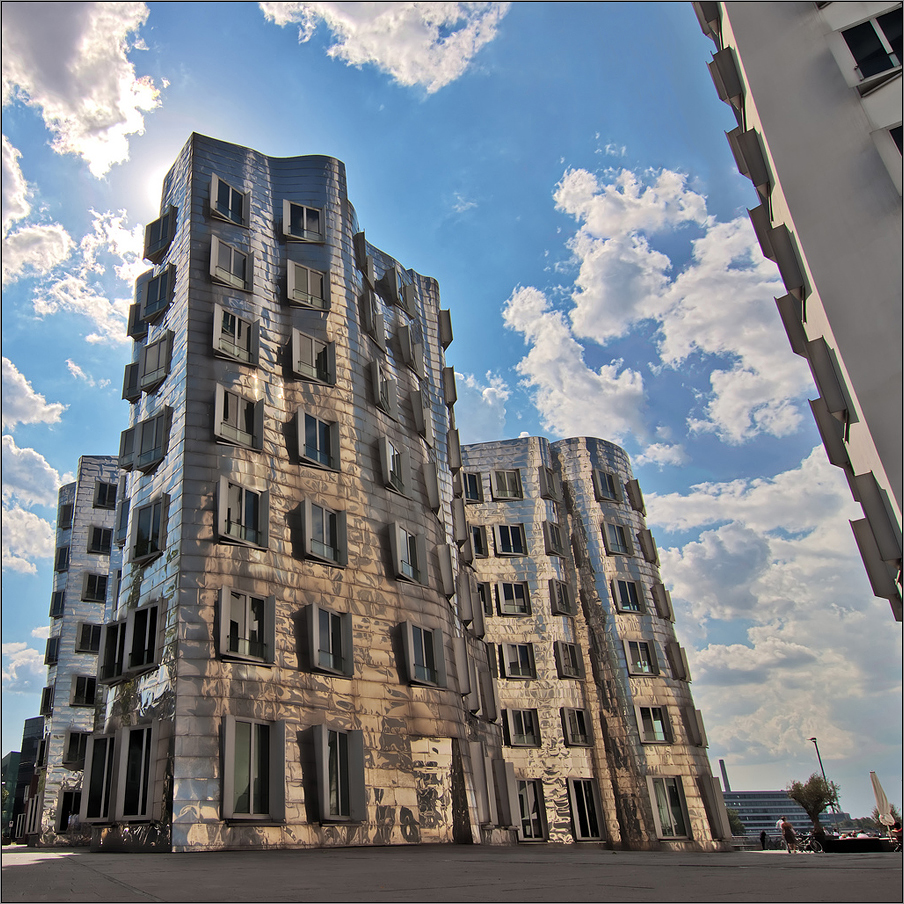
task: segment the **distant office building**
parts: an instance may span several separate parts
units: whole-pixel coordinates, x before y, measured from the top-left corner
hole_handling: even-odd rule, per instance
[[[1,827],[3,836],[11,835],[16,788],[18,778],[20,751],[12,751],[3,757],[0,766],[2,773],[2,785],[6,792],[7,796],[2,808],[2,822]]]
[[[36,764],[41,777],[39,794],[32,798],[28,832],[38,844],[69,843],[70,839],[59,836],[67,830],[71,818],[79,813],[86,743],[95,727],[95,704],[99,702],[97,664],[106,603],[116,595],[120,553],[113,541],[119,476],[116,456],[84,456],[79,460],[75,482],[62,486],[59,492],[53,589],[50,602],[51,628],[45,651],[48,681],[42,692],[41,710],[45,726]]]
[[[25,843],[26,816],[35,786],[33,781],[36,769],[35,764],[43,755],[44,718],[39,716],[28,719],[24,723],[12,815],[12,840]],[[32,804],[31,809],[32,821],[37,817],[37,804]]]
[[[618,840],[629,848],[711,849],[729,835],[720,789],[711,775],[701,714],[694,706],[686,657],[675,637],[671,601],[660,576],[655,541],[645,523],[643,497],[623,449],[592,437],[550,441],[531,437],[463,447],[453,522],[463,530],[465,577],[473,570],[473,625],[479,623],[495,660],[508,778],[520,810],[519,840]]]
[[[776,300],[793,352],[807,359],[820,396],[810,404],[830,462],[843,469],[865,517],[851,523],[875,595],[889,599],[896,619],[901,620],[902,512],[902,218],[902,5],[895,2],[827,2],[801,3],[694,2],[702,29],[717,45],[710,69],[720,98],[732,107],[738,126],[726,134],[740,172],[752,180],[758,204],[748,212],[764,254],[777,264],[788,294]]]

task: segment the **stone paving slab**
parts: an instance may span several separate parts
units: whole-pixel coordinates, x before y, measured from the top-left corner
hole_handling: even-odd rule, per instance
[[[789,855],[783,852],[689,853],[615,852],[590,845],[501,846],[425,846],[403,847],[221,852],[189,854],[93,854],[83,849],[40,850],[18,847],[2,849],[2,902],[318,902],[701,902],[900,902],[902,898],[902,860],[900,854]]]

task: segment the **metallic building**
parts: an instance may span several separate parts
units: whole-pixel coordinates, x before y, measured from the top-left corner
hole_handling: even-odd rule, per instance
[[[47,684],[43,689],[40,712],[44,719],[44,734],[37,751],[36,766],[40,779],[36,794],[31,795],[25,831],[32,842],[44,845],[71,842],[70,818],[79,814],[86,743],[94,728],[95,705],[98,701],[97,660],[107,600],[115,594],[120,555],[113,539],[119,472],[116,456],[84,456],[79,460],[75,481],[59,489],[53,588],[50,603],[51,630],[46,646]]]
[[[495,661],[507,770],[520,807],[519,839],[540,841],[606,840],[629,848],[717,849],[730,835],[719,786],[711,775],[701,714],[693,705],[687,659],[675,638],[670,600],[659,573],[655,541],[645,524],[643,497],[624,450],[611,443],[588,437],[549,442],[545,438],[528,437],[466,446],[462,451],[460,518],[467,522],[464,559],[469,561],[474,596]]]
[[[776,262],[788,294],[775,300],[793,351],[807,360],[820,396],[810,404],[830,462],[843,469],[864,516],[851,525],[875,595],[889,600],[896,619],[901,621],[902,511],[902,234],[902,3],[880,2],[693,3],[702,28],[717,46],[709,67],[720,98],[732,107],[738,126],[726,134],[740,172],[752,180],[758,205],[748,212],[765,256]]]
[[[116,524],[124,555],[121,589],[101,639],[100,683],[108,689],[97,731],[88,746],[81,818],[92,825],[99,849],[202,850],[510,839],[512,830],[488,803],[493,761],[501,757],[497,727],[466,708],[460,662],[486,672],[486,648],[457,615],[457,548],[451,538],[452,472],[461,456],[452,411],[455,378],[442,356],[453,335],[434,280],[407,269],[366,241],[347,196],[344,165],[329,157],[270,158],[251,150],[193,134],[164,181],[160,218],[147,226],[145,255],[152,267],[138,281],[128,329],[135,346],[122,391],[131,404],[130,426],[122,435],[119,464],[127,473]]]

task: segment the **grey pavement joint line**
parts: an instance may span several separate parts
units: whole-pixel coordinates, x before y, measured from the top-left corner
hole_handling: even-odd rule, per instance
[[[165,904],[166,899],[157,897],[139,888],[137,888],[94,867],[85,862],[86,858],[80,857],[68,857],[67,861],[72,863],[92,872],[110,882],[120,886],[134,894],[144,896],[147,900],[160,903]],[[155,856],[153,855],[143,855],[146,856]]]

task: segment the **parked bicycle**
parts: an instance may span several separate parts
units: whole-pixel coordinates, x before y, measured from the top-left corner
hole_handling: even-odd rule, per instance
[[[798,850],[802,852],[823,853],[823,846],[813,833],[798,836]]]

